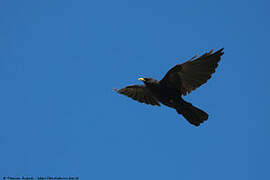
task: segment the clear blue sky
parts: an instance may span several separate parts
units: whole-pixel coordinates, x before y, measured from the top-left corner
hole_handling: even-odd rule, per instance
[[[269,136],[270,117],[269,112],[269,61],[270,24],[269,1],[235,1],[231,0],[223,1],[160,1],[138,0],[134,1],[84,0],[77,1],[73,0],[33,0],[23,1],[0,1],[0,130],[0,176],[77,176],[84,180],[147,180],[151,179],[160,180],[221,180],[270,179],[269,170],[270,155]],[[132,84],[142,84],[136,79],[142,76],[150,76],[159,80],[173,66],[184,61],[198,53],[203,53],[213,48],[217,49],[225,47],[225,54],[213,78],[206,84],[185,98],[210,114],[209,120],[198,128],[190,125],[172,109],[165,107],[154,107],[138,103],[113,92],[112,88],[119,88]]]

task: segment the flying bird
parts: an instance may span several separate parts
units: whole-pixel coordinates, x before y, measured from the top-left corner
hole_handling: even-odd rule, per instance
[[[210,52],[204,54],[199,57],[195,56],[190,59],[182,64],[178,64],[169,70],[163,78],[159,81],[152,78],[139,78],[145,85],[131,85],[126,87],[119,90],[115,89],[114,90],[119,93],[127,96],[139,102],[148,104],[153,105],[160,106],[160,103],[166,106],[173,108],[187,120],[190,124],[197,126],[208,119],[208,114],[202,110],[194,106],[190,103],[185,101],[182,97],[188,94],[192,91],[195,90],[207,81],[215,71],[221,58],[224,53],[223,48],[213,53],[213,50],[209,51]]]

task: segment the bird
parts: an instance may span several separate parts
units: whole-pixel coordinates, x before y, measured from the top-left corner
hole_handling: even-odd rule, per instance
[[[126,87],[122,88],[118,90],[115,87],[114,90],[118,93],[124,95],[133,99],[141,103],[157,106],[161,106],[160,104],[173,108],[187,120],[191,124],[195,126],[200,126],[200,124],[207,120],[209,116],[207,113],[197,107],[194,106],[190,103],[184,100],[182,96],[185,96],[195,90],[202,85],[207,82],[215,71],[221,59],[221,57],[224,53],[224,47],[214,52],[214,49],[213,49],[205,53],[200,56],[196,55],[191,58],[182,64],[178,64],[171,68],[160,81],[147,77],[137,79],[141,81],[145,84],[143,85],[130,85]]]

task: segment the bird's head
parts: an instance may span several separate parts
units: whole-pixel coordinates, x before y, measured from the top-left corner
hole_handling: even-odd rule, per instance
[[[157,80],[150,78],[139,78],[138,80],[142,81],[145,85],[157,84],[159,82]]]

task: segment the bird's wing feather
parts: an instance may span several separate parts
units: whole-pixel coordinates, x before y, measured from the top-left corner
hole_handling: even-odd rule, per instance
[[[192,91],[199,87],[203,84],[207,82],[207,81],[215,71],[215,70],[218,65],[219,60],[220,61],[221,57],[224,53],[223,48],[213,53],[212,54],[213,50],[209,52],[208,52],[197,58],[195,56],[189,60],[184,63],[175,66],[166,73],[166,74],[160,82],[162,85],[173,88],[177,88],[181,89],[181,94],[186,95]]]
[[[160,106],[160,104],[156,98],[152,95],[151,91],[147,90],[149,89],[144,86],[138,85],[130,85],[132,86],[128,86],[119,90],[114,89],[119,93],[125,95],[133,99],[142,103],[146,103],[147,104]]]

